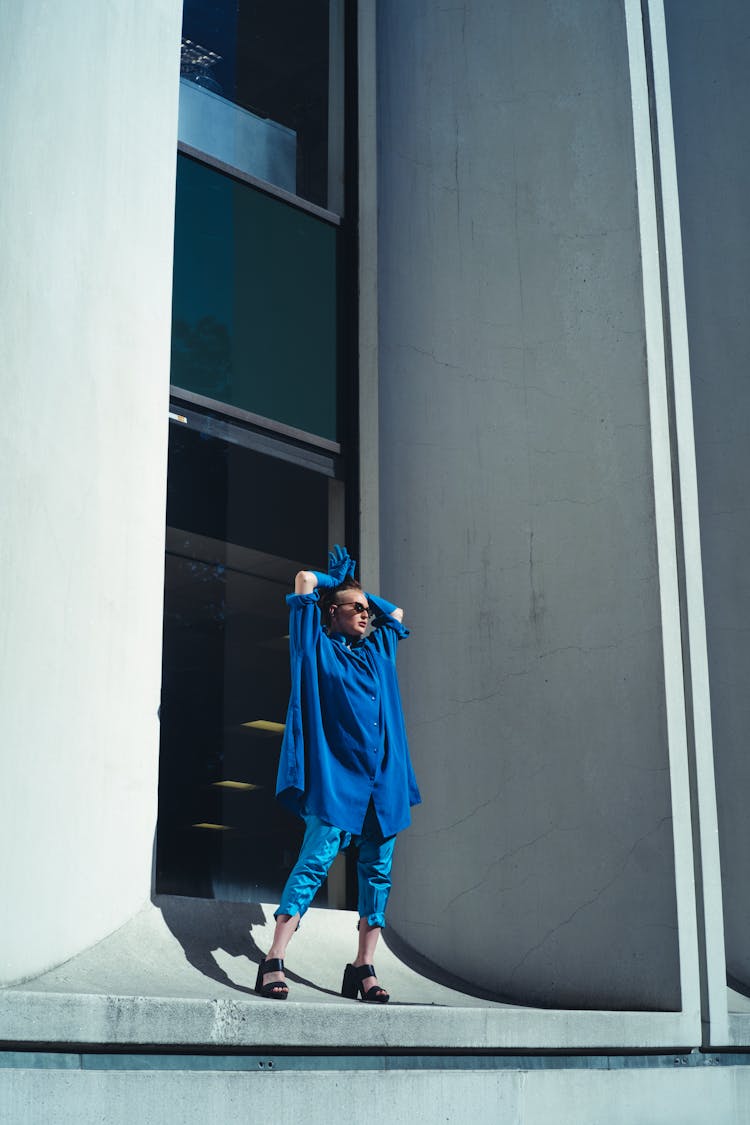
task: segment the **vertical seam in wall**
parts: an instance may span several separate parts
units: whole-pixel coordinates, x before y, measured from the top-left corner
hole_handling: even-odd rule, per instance
[[[664,314],[670,350],[669,374],[672,386],[672,435],[678,492],[675,497],[681,566],[685,662],[685,690],[688,703],[688,741],[693,825],[701,984],[705,1043],[728,1043],[728,1024],[723,915],[707,647],[695,447],[679,202],[666,29],[663,0],[644,0],[644,30],[648,33],[654,154],[657,177],[664,287]]]
[[[685,553],[680,482],[680,461],[677,447],[674,393],[674,363],[671,312],[669,302],[669,279],[666,261],[662,172],[654,78],[654,49],[648,0],[641,0],[646,70],[648,89],[651,147],[653,165],[661,295],[661,308],[664,344],[670,451],[672,470],[672,496],[674,508],[675,537],[683,665],[683,689],[685,697],[686,737],[691,819],[693,825],[692,844],[695,882],[699,977],[702,1019],[704,1019],[707,1000],[705,984],[705,956],[699,836],[695,829],[698,813],[695,795],[693,699],[690,674],[691,658],[685,587]]]
[[[369,588],[378,591],[380,586],[379,512],[379,393],[378,330],[378,237],[377,214],[377,129],[376,0],[358,0],[357,15],[358,72],[359,254],[358,281],[359,285],[358,338],[359,364],[359,502],[360,524],[360,575]]]
[[[679,957],[682,1012],[700,1024],[700,988],[692,823],[690,805],[685,688],[683,660],[668,393],[668,357],[664,332],[664,292],[659,250],[659,226],[647,68],[644,17],[640,0],[624,0],[630,80],[641,258],[656,535],[660,596],[666,717],[673,826],[675,884],[679,942]]]

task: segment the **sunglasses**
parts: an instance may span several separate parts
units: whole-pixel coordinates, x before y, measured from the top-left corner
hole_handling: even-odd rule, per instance
[[[356,614],[367,612],[368,616],[372,613],[369,606],[358,601],[353,602],[338,603],[332,608],[340,608],[346,606],[351,606]]]

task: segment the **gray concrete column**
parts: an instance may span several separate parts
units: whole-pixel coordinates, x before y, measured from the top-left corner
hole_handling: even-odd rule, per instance
[[[750,103],[750,8],[739,0],[665,0],[680,203],[697,466],[720,848],[727,971],[746,987],[750,986],[750,887],[747,876],[747,857],[750,850],[750,760],[747,751],[750,719],[748,631],[750,627],[750,524],[747,488],[750,477],[750,332],[747,325],[750,294],[750,154],[747,139],[747,120]]]
[[[0,656],[0,739],[3,767],[0,851],[4,857],[2,983],[28,977],[70,957],[125,922],[149,895],[156,808],[174,185],[181,6],[178,0],[136,0],[124,6],[84,0],[74,5],[30,2],[3,5],[0,15],[0,130],[5,172],[0,218],[0,313],[4,351],[0,452],[3,484],[1,570],[4,607]]]
[[[681,1004],[670,767],[669,729],[684,733],[674,562],[656,546],[673,538],[667,425],[652,435],[651,379],[661,379],[659,409],[667,413],[663,371],[651,371],[647,323],[626,18],[623,5],[510,0],[441,6],[385,0],[379,7],[379,214],[381,587],[407,609],[414,634],[401,655],[413,755],[425,801],[399,846],[391,918],[395,931],[419,952],[457,975],[523,1003],[557,1006],[678,1010]],[[687,799],[675,813],[683,819],[684,913],[694,927]],[[658,276],[648,315],[660,321]],[[663,466],[656,502],[654,462]],[[641,202],[651,218],[653,198]]]

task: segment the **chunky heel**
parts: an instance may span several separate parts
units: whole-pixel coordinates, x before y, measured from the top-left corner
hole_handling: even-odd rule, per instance
[[[277,958],[272,958],[266,960],[262,960],[259,966],[256,981],[255,992],[261,996],[281,1000],[286,1000],[289,991],[286,982],[276,980],[263,984],[263,976],[270,972],[285,971],[283,959]]]
[[[344,973],[341,990],[342,997],[349,999],[357,999],[358,984],[354,968],[351,964],[347,964]]]
[[[365,993],[362,981],[368,977],[376,977],[374,965],[353,966],[350,962],[345,968],[341,992],[342,997],[349,999],[356,999],[359,992],[364,1002],[387,1003],[390,997],[387,991],[379,985],[373,985]]]

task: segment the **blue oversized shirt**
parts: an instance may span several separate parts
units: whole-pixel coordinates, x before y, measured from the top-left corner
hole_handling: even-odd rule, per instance
[[[396,651],[399,639],[408,636],[408,630],[393,617],[379,610],[375,597],[371,601],[376,614],[371,635],[355,644],[341,634],[328,634],[322,629],[317,589],[310,593],[286,596],[290,611],[291,692],[279,765],[276,793],[280,801],[298,815],[311,812],[335,827],[356,834],[360,833],[371,797],[384,836],[392,836],[410,824],[410,807],[421,802],[410,759],[396,671]]]

